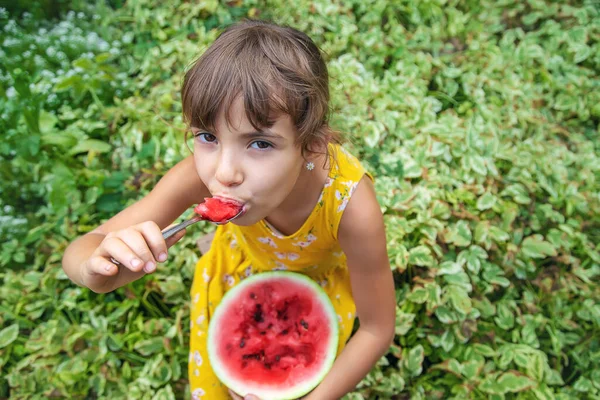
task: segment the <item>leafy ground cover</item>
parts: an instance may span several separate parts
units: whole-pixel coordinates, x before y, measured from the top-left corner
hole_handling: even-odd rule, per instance
[[[282,0],[206,2],[142,0],[95,2],[45,0],[32,10],[22,0],[0,10],[0,128],[3,133],[0,149],[0,398],[29,399],[66,398],[111,398],[162,399],[185,398],[189,326],[188,291],[197,254],[195,238],[213,228],[199,223],[172,252],[170,262],[155,274],[109,294],[99,295],[72,285],[59,265],[66,244],[149,191],[167,169],[187,154],[178,93],[185,67],[216,37],[219,28],[243,17],[271,18],[307,31],[327,54],[333,94],[333,125],[347,134],[348,146],[377,177],[378,195],[384,211],[397,290],[397,337],[389,352],[347,399],[404,398],[419,399],[600,399],[600,145],[600,14],[597,3],[573,1],[372,0],[288,2]]]

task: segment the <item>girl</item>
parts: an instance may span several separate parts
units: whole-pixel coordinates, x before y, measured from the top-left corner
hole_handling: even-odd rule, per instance
[[[311,399],[337,399],[353,389],[387,350],[394,336],[395,314],[394,285],[387,255],[384,224],[371,179],[357,160],[340,146],[335,133],[328,125],[328,71],[319,50],[308,36],[294,29],[257,21],[243,21],[225,30],[186,74],[181,92],[184,118],[194,137],[193,155],[174,166],[147,196],[72,243],[65,252],[62,268],[74,282],[99,293],[109,292],[156,270],[157,264],[167,261],[167,249],[184,236],[184,230],[165,242],[160,232],[191,207],[207,197],[216,196],[237,201],[243,205],[243,214],[230,223],[218,227],[210,250],[198,262],[191,291],[191,318],[189,376],[192,398],[218,399],[241,398],[220,384],[207,361],[206,336],[209,319],[225,292],[247,276],[269,270],[284,269],[303,273],[320,283],[329,296],[338,314],[340,329],[338,356],[328,375],[306,398]],[[355,315],[359,317],[360,327],[350,340]],[[111,262],[112,257],[122,265]]]

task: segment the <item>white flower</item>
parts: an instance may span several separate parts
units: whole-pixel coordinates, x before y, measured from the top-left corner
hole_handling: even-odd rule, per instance
[[[295,253],[276,252],[275,251],[275,255],[280,259],[289,259],[290,261],[294,261],[301,257],[296,253]]]
[[[223,277],[223,281],[227,283],[230,287],[234,285],[235,284],[235,280],[233,276],[229,274],[225,274]]]
[[[333,179],[332,179],[329,177],[327,177],[327,178],[324,185],[325,188],[329,187],[333,183]]]
[[[249,266],[244,270],[244,274],[247,278],[248,277],[252,275],[252,268],[253,267]]]
[[[353,317],[353,314],[350,312],[348,312],[348,318],[350,321]]]
[[[196,322],[199,326],[200,325],[205,321],[205,316],[201,314],[197,317]]]
[[[193,300],[193,303],[198,303],[199,299],[199,293],[196,293]]]
[[[203,362],[202,356],[200,354],[198,350],[197,349],[194,353],[193,358],[194,356],[194,362],[195,362],[197,366],[201,366]]]
[[[345,198],[342,203],[338,206],[337,212],[341,212],[344,211],[348,203],[348,198]]]
[[[300,242],[294,243],[293,244],[293,245],[303,247],[303,248],[308,246],[312,243],[311,242],[301,241]]]
[[[334,256],[339,258],[340,257],[344,254],[343,251],[339,251],[341,252],[334,252],[333,254]]]
[[[318,238],[315,235],[311,234],[309,234],[306,238],[307,241],[312,243],[313,242]]]
[[[278,261],[276,263],[277,267],[273,268],[274,271],[285,270],[289,269],[288,268],[286,265]]]
[[[196,389],[192,391],[192,400],[198,400],[205,395],[205,391],[203,389],[199,388]]]
[[[262,243],[267,244],[272,247],[275,248],[277,248],[277,246],[273,239],[266,237],[261,237],[257,239]]]
[[[206,267],[203,271],[203,278],[205,283],[208,283],[210,281],[210,277],[207,272]]]

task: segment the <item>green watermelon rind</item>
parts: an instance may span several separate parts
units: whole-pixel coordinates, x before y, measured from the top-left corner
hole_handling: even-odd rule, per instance
[[[216,308],[209,324],[207,344],[209,361],[214,372],[222,383],[235,392],[243,396],[251,393],[258,396],[262,400],[284,400],[300,398],[314,389],[324,378],[331,368],[336,358],[339,338],[339,329],[337,315],[329,297],[326,293],[314,280],[300,273],[285,271],[270,271],[256,274],[246,278],[233,288],[226,292],[220,303]],[[307,286],[313,290],[330,321],[331,334],[329,351],[319,373],[315,374],[314,378],[292,388],[286,389],[284,393],[280,390],[267,390],[258,387],[254,388],[250,384],[230,378],[224,366],[219,363],[219,358],[216,353],[217,346],[211,346],[211,338],[215,336],[219,321],[223,316],[228,306],[236,297],[238,292],[242,290],[247,286],[262,280],[276,279],[278,278],[292,279]]]

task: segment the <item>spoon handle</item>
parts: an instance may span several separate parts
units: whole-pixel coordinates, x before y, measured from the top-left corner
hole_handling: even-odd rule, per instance
[[[170,228],[163,231],[162,235],[165,240],[169,238],[178,232],[192,224],[202,220],[202,216],[197,215],[176,225]]]

